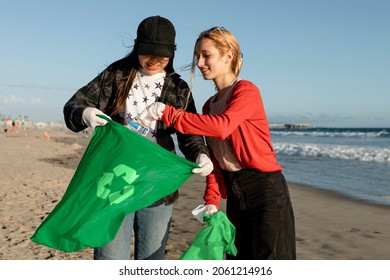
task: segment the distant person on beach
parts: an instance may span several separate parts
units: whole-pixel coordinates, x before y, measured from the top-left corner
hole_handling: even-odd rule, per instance
[[[207,185],[204,197],[207,211],[211,215],[219,209],[220,197],[227,198],[226,210],[228,218],[236,228],[236,237],[235,244],[239,253],[234,257],[228,255],[226,259],[296,259],[295,228],[294,216],[287,183],[282,173],[282,168],[278,163],[272,145],[268,123],[259,90],[252,82],[238,78],[242,65],[242,56],[238,42],[232,33],[221,27],[215,27],[201,33],[196,41],[191,72],[191,83],[194,76],[195,63],[206,80],[213,80],[217,91],[203,106],[203,115],[184,111],[158,102],[150,106],[141,114],[144,118],[144,124],[157,119],[163,120],[168,127],[173,127],[180,132],[206,136],[207,142],[214,165],[214,170],[207,178]]]
[[[173,25],[168,19],[158,16],[153,16],[145,19],[138,25],[137,34],[132,51],[125,57],[111,64],[100,74],[85,86],[78,90],[64,106],[64,116],[67,127],[76,132],[81,131],[88,127],[93,128],[104,125],[108,122],[96,115],[100,114],[108,116],[112,119],[129,127],[169,151],[176,152],[172,134],[176,133],[180,149],[186,158],[197,163],[201,168],[196,168],[192,171],[206,177],[212,170],[213,166],[203,137],[198,135],[183,134],[159,121],[150,123],[147,127],[141,125],[139,115],[144,109],[157,101],[188,112],[196,113],[195,103],[188,85],[175,71],[173,65],[174,55],[176,47],[175,38],[176,33]],[[134,229],[134,258],[138,260],[157,259],[164,259],[165,251],[171,223],[173,204],[178,198],[179,194],[175,192],[150,206],[128,215],[125,219],[114,240],[101,248],[94,248],[94,259],[129,259],[132,235]]]

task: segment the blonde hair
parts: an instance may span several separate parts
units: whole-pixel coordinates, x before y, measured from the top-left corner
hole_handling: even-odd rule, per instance
[[[242,55],[238,41],[232,33],[223,27],[216,26],[209,29],[200,33],[195,43],[193,60],[191,65],[190,86],[191,90],[192,88],[197,58],[196,59],[195,52],[196,46],[201,39],[206,38],[211,40],[215,43],[216,47],[221,55],[225,54],[226,52],[231,51],[233,55],[233,59],[231,65],[231,69],[235,76],[238,76],[241,70],[243,61],[242,59]]]

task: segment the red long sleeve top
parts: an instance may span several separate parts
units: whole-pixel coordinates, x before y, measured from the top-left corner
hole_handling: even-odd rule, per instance
[[[216,115],[208,115],[209,110],[210,98],[203,107],[203,115],[190,113],[178,110],[171,106],[166,106],[163,115],[162,119],[168,126],[172,126],[174,120],[174,128],[183,133],[202,135],[219,139],[226,139],[242,168],[250,168],[265,172],[281,171],[282,167],[278,164],[275,153],[272,146],[270,133],[268,123],[259,89],[250,81],[240,80],[235,86],[228,101],[227,108],[223,113]],[[206,179],[207,184],[204,198],[207,204],[215,204],[219,209],[220,201],[220,197],[226,198],[226,190],[219,165],[210,151],[214,165],[214,170]]]

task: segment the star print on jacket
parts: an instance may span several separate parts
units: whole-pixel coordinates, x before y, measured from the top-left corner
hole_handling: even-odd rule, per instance
[[[146,108],[158,100],[161,95],[161,92],[164,84],[164,80],[166,73],[159,73],[152,75],[148,75],[140,70],[133,81],[133,85],[129,91],[124,113],[125,119],[125,124],[142,135],[154,142],[156,142],[155,134],[156,122],[152,122],[151,127],[143,127],[139,122],[138,118],[140,113]]]

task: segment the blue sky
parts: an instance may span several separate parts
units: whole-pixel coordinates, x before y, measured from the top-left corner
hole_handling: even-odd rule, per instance
[[[96,1],[1,0],[0,16],[0,115],[9,117],[27,116],[34,121],[63,121],[62,108],[66,101],[81,87],[87,83],[112,62],[124,56],[129,52],[136,35],[136,28],[141,20],[152,15],[159,15],[169,18],[176,27],[178,45],[175,58],[175,68],[189,82],[189,72],[179,69],[191,62],[195,39],[200,32],[216,25],[223,26],[233,32],[239,41],[244,57],[244,64],[240,77],[254,82],[260,89],[270,123],[309,123],[314,126],[347,127],[390,127],[390,1],[368,0],[307,0],[281,1],[249,0],[233,1],[225,0],[169,1],[132,1],[128,0]],[[212,81],[204,81],[197,71],[193,94],[199,111],[207,98],[215,92]]]

